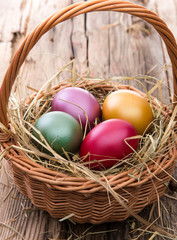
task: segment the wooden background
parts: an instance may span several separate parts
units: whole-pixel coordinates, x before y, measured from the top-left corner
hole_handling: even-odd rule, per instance
[[[62,67],[72,59],[76,59],[76,69],[79,74],[94,77],[133,76],[140,74],[149,74],[160,79],[164,78],[164,83],[172,89],[171,65],[168,58],[165,48],[160,38],[153,28],[141,20],[129,15],[109,12],[102,13],[92,13],[74,18],[57,26],[44,36],[30,53],[21,69],[20,76],[14,88],[15,92],[18,88],[21,97],[25,96],[27,91],[27,86],[39,89],[47,79],[51,77]],[[144,227],[132,218],[122,223],[110,223],[93,226],[89,224],[83,225],[75,224],[68,221],[60,222],[59,219],[53,219],[46,213],[37,209],[32,205],[31,201],[19,193],[13,182],[5,162],[1,164],[0,201],[0,240],[19,240],[23,239],[28,240],[56,240],[60,239],[77,240],[75,239],[89,240],[140,239],[144,240],[151,239],[169,239],[152,232],[148,229],[143,231]],[[6,70],[16,50],[27,34],[39,23],[46,17],[55,11],[67,5],[79,1],[73,0],[0,0],[0,80],[1,82]],[[149,206],[140,214],[146,218],[150,217],[151,221],[158,218],[156,222],[162,227],[166,227],[173,232],[177,233],[177,187],[175,182],[172,182],[168,188],[165,194],[160,201],[160,214],[157,206]],[[177,39],[177,0],[131,0],[158,13],[167,24]],[[171,91],[164,87],[163,92],[163,96],[158,97],[165,102],[169,102],[171,97]],[[149,90],[154,84],[145,82],[143,82]],[[174,173],[175,178],[177,173]]]

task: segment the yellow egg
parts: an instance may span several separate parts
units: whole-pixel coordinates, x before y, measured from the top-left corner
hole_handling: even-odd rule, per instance
[[[104,120],[112,119],[116,118],[125,120],[131,123],[136,129],[141,136],[145,131],[147,131],[153,119],[153,114],[152,109],[150,105],[146,99],[134,91],[132,90],[118,90],[114,92],[107,96],[103,104],[103,116]]]

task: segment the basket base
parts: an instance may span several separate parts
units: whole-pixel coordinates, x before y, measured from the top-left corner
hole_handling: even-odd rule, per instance
[[[20,192],[31,199],[32,202],[36,207],[49,213],[51,217],[56,218],[60,218],[69,217],[72,221],[83,224],[84,223],[100,224],[101,223],[110,222],[123,221],[131,215],[110,195],[108,196],[107,192],[98,191],[98,192],[91,194],[86,194],[75,192],[67,192],[59,190],[50,185],[47,185],[31,176],[27,175],[25,171],[19,170],[18,164],[8,160],[13,176],[15,184],[16,184]],[[164,172],[163,183],[156,178],[153,179],[153,185],[151,178],[144,186],[132,187],[128,187],[123,189],[119,189],[117,192],[120,196],[124,196],[125,199],[130,199],[126,203],[135,213],[139,213],[148,205],[152,203],[157,201],[163,194],[166,188],[164,182],[168,182],[171,177]],[[168,172],[173,172],[174,164],[169,166]]]

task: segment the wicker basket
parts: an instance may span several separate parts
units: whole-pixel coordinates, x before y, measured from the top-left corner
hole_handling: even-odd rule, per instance
[[[122,203],[117,201],[112,195],[108,196],[106,189],[98,183],[82,177],[72,177],[65,174],[49,170],[27,158],[26,154],[19,150],[10,149],[6,154],[6,158],[11,168],[15,183],[23,194],[27,196],[31,199],[35,206],[46,211],[54,218],[61,218],[73,214],[72,220],[79,223],[84,223],[88,222],[96,224],[105,222],[116,221],[122,221],[127,218],[130,214]],[[0,99],[0,121],[4,126],[9,127],[7,112],[8,101],[12,87],[20,68],[27,56],[29,52],[42,36],[56,25],[61,22],[74,17],[80,14],[95,11],[111,11],[128,13],[134,15],[143,19],[152,25],[160,35],[164,41],[171,61],[174,78],[174,99],[176,102],[177,86],[177,46],[173,35],[163,21],[154,13],[142,7],[132,3],[115,0],[96,0],[92,1],[80,2],[66,7],[50,16],[43,22],[36,27],[26,38],[16,53],[7,71],[2,84]],[[142,175],[141,180],[138,182],[133,178],[129,176],[130,171],[107,177],[107,180],[112,188],[120,195],[127,199],[126,206],[132,209],[135,213],[139,213],[145,206],[153,202],[157,201],[158,197],[162,196],[166,188],[166,184],[169,180],[174,168],[176,153],[176,146],[174,146],[165,156],[157,159],[158,165],[150,161],[148,164],[152,174],[145,170]],[[15,143],[13,138],[2,127],[0,137],[1,147],[5,149]],[[62,82],[62,88],[66,85]],[[61,85],[56,88],[59,90]],[[167,110],[164,114],[168,114]],[[92,82],[87,83],[92,85]],[[103,182],[106,179],[102,178]]]

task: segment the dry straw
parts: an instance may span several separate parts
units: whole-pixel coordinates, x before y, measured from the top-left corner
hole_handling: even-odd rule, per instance
[[[14,180],[20,191],[31,199],[34,205],[49,212],[52,217],[62,218],[70,215],[72,220],[81,223],[90,222],[96,224],[109,221],[122,221],[131,215],[155,231],[172,236],[171,234],[141,218],[138,214],[145,206],[158,200],[163,194],[174,170],[176,154],[176,126],[177,72],[177,49],[176,42],[173,35],[163,21],[154,13],[140,6],[127,2],[115,0],[95,0],[76,3],[64,8],[50,16],[35,28],[26,38],[16,53],[7,71],[2,84],[0,98],[0,113],[1,131],[0,138],[2,151],[1,158],[5,156],[11,168]],[[80,78],[74,71],[70,81],[60,83],[55,87],[51,87],[51,83],[54,77],[41,88],[36,94],[19,104],[14,97],[10,97],[10,103],[11,109],[7,115],[7,108],[12,86],[16,78],[20,68],[32,48],[45,33],[59,23],[83,13],[91,12],[92,11],[112,11],[128,13],[134,15],[143,19],[149,23],[155,28],[162,38],[166,46],[172,65],[173,74],[174,102],[169,106],[164,105],[152,96],[153,91],[160,86],[159,82],[150,92],[144,91],[144,93],[128,85],[120,84],[122,79],[135,82],[135,78],[114,78],[106,80]],[[152,125],[151,132],[140,138],[141,143],[139,149],[133,156],[126,160],[126,168],[121,168],[117,166],[105,171],[95,172],[90,170],[80,163],[77,154],[71,160],[66,152],[66,158],[60,156],[53,151],[44,139],[44,147],[48,148],[51,152],[51,156],[42,153],[33,146],[31,140],[31,130],[36,119],[45,112],[50,111],[50,106],[52,98],[55,93],[63,88],[74,85],[86,89],[94,94],[102,104],[104,97],[112,91],[119,89],[130,89],[137,92],[148,99],[153,109],[154,115],[154,121]],[[65,66],[57,75],[62,73],[68,66]],[[139,76],[136,81],[140,81],[143,77]],[[146,76],[147,81],[151,81],[150,77]]]
[[[140,182],[145,170],[159,181],[162,181],[151,170],[151,164],[155,165],[161,169],[160,163],[162,158],[165,158],[169,151],[173,151],[176,139],[176,123],[175,118],[177,110],[176,106],[172,113],[171,103],[168,107],[168,115],[164,110],[167,106],[161,104],[153,95],[154,90],[158,89],[161,90],[162,81],[160,81],[160,86],[158,79],[149,76],[123,77],[114,77],[114,79],[96,79],[79,76],[75,71],[75,61],[73,60],[65,66],[43,85],[39,91],[32,89],[36,92],[27,98],[18,102],[13,94],[10,99],[9,117],[11,125],[12,133],[17,144],[10,146],[10,149],[19,150],[25,152],[29,159],[43,166],[48,169],[75,177],[84,177],[89,179],[93,182],[96,182],[102,186],[107,192],[108,203],[111,204],[109,193],[128,210],[129,214],[134,215],[133,211],[125,206],[123,205],[130,200],[115,192],[106,177],[115,175],[129,171],[128,176],[138,182]],[[137,152],[124,160],[125,164],[123,167],[118,164],[107,170],[97,171],[90,170],[81,163],[78,154],[72,156],[68,153],[64,151],[66,157],[62,157],[55,152],[41,135],[42,142],[35,138],[36,141],[44,146],[52,154],[49,155],[39,151],[35,146],[33,141],[34,137],[31,132],[34,128],[34,123],[41,115],[50,111],[53,98],[58,91],[59,86],[53,86],[56,77],[59,77],[66,71],[71,73],[71,77],[62,83],[62,88],[66,86],[74,86],[81,87],[88,90],[90,92],[97,98],[101,105],[107,95],[116,90],[123,89],[131,89],[139,93],[148,100],[152,107],[154,119],[151,125],[151,130],[142,136],[137,136],[140,141],[140,146]],[[155,85],[148,92],[140,80],[148,81],[152,79],[156,81]],[[145,93],[140,92],[134,88],[130,86],[130,82],[135,82],[140,84],[143,88]],[[75,213],[71,213],[60,220],[62,221],[72,218]],[[162,169],[170,178],[174,178],[166,170]],[[129,85],[121,85],[128,79]],[[7,147],[2,155],[3,156],[9,150]],[[157,198],[159,200],[159,194],[155,187]],[[71,71],[69,65],[73,66]],[[99,123],[95,122],[95,126]],[[138,219],[142,222],[142,218]],[[163,230],[160,230],[164,234]]]
[[[84,176],[90,178],[92,173],[81,163],[78,154],[72,155],[63,150],[65,157],[62,157],[55,152],[50,146],[40,132],[38,132],[41,137],[41,142],[32,135],[32,130],[35,129],[34,124],[41,115],[50,111],[51,109],[51,103],[56,92],[58,92],[58,86],[52,87],[56,77],[60,77],[64,71],[71,72],[71,78],[63,82],[67,86],[74,86],[81,87],[89,91],[96,97],[102,106],[105,97],[113,91],[126,88],[133,89],[130,85],[121,85],[125,80],[138,83],[143,87],[145,94],[139,93],[143,96],[150,102],[153,112],[154,119],[151,125],[151,130],[149,133],[142,136],[138,136],[135,138],[139,138],[140,144],[139,150],[129,157],[122,161],[127,164],[122,167],[120,163],[107,170],[97,171],[92,171],[97,177],[102,176],[107,176],[130,170],[132,170],[129,175],[139,181],[141,180],[141,176],[144,168],[148,168],[148,163],[159,157],[172,148],[175,141],[175,119],[177,108],[174,109],[173,114],[166,115],[162,113],[164,109],[163,105],[158,100],[152,96],[153,92],[153,89],[160,88],[158,79],[149,76],[123,77],[114,77],[114,79],[97,79],[80,76],[75,72],[75,61],[73,60],[65,66],[43,85],[39,91],[35,90],[35,93],[27,99],[18,102],[16,98],[12,95],[10,99],[9,117],[12,127],[13,125],[12,133],[18,144],[18,146],[14,145],[10,146],[13,148],[23,150],[31,160],[39,163],[45,167],[50,169],[74,176]],[[155,86],[148,92],[140,80],[149,80],[153,78],[156,82]],[[32,140],[36,141],[49,151],[52,155],[49,155],[39,151]],[[69,70],[70,65],[73,65],[72,70]],[[83,128],[84,136],[86,135],[85,131]],[[94,122],[96,126],[99,122]],[[154,163],[159,166],[158,162]],[[157,105],[153,104],[154,101]]]

